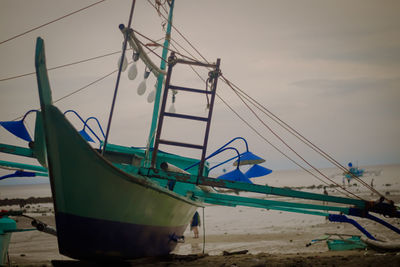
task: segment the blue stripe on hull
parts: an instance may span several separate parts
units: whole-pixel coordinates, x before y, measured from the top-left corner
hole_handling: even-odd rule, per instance
[[[86,260],[98,260],[110,258],[121,259],[131,259],[141,257],[166,255],[174,249],[177,243],[171,239],[176,236],[182,236],[187,225],[172,227],[168,227],[141,225],[102,220],[72,215],[58,212],[56,216],[57,231],[59,250],[61,254],[77,259]]]

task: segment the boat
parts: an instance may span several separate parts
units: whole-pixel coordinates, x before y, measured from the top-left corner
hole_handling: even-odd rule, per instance
[[[174,249],[191,219],[197,208],[202,207],[202,202],[186,196],[187,191],[196,191],[195,185],[175,184],[174,188],[162,186],[144,175],[139,171],[142,152],[133,149],[129,152],[112,152],[106,151],[104,156],[92,148],[67,120],[62,112],[52,104],[51,93],[46,70],[43,39],[38,38],[36,49],[36,64],[43,128],[48,169],[54,201],[57,234],[60,253],[73,258],[89,260],[107,258],[130,259],[140,257],[165,255]],[[174,155],[161,153],[157,165],[166,162],[175,166],[190,165],[199,161]],[[123,165],[122,170],[112,164],[118,163]]]
[[[364,169],[359,168],[356,166],[352,166],[354,165],[350,162],[349,161],[348,166],[349,170],[343,174],[345,178],[347,178],[349,180],[354,177],[362,177],[364,174]]]
[[[138,55],[134,60],[141,59],[158,80],[149,143],[146,147],[130,147],[107,143],[112,110],[104,140],[99,139],[100,145],[98,149],[89,144],[92,140],[84,132],[86,127],[98,138],[83,118],[84,129],[78,132],[68,120],[63,112],[54,105],[47,71],[44,40],[38,36],[36,43],[35,64],[40,103],[40,110],[31,111],[36,113],[35,135],[33,140],[23,134],[23,120],[14,122],[2,123],[5,128],[28,142],[29,148],[0,143],[0,152],[37,159],[41,166],[12,162],[1,161],[0,165],[29,171],[16,173],[17,175],[49,175],[55,211],[57,238],[60,253],[74,259],[99,261],[106,260],[126,260],[135,258],[167,255],[184,239],[183,234],[196,210],[207,204],[230,206],[240,205],[266,209],[270,209],[328,217],[330,221],[351,223],[370,238],[374,237],[345,215],[372,219],[398,233],[400,230],[375,217],[370,212],[400,218],[400,213],[393,204],[384,197],[375,202],[355,198],[327,195],[251,183],[251,178],[269,174],[271,170],[259,166],[264,160],[251,153],[244,138],[238,137],[231,140],[212,153],[207,152],[208,140],[218,79],[227,82],[221,72],[219,59],[212,63],[185,58],[173,51],[167,56],[174,1],[168,2],[170,7],[166,42],[163,46],[163,58],[160,69],[148,58],[129,23],[119,27],[125,38],[119,68],[119,76],[123,68],[125,52],[128,44]],[[192,144],[180,141],[167,140],[161,136],[165,117],[198,121],[206,125],[202,144]],[[166,109],[168,94],[179,90],[196,94],[203,94],[210,97],[207,117],[202,117],[176,113]],[[172,84],[173,69],[180,64],[203,67],[208,70],[207,86],[206,90]],[[237,155],[223,163],[234,160],[234,170],[218,177],[210,177],[210,164],[207,160],[228,150]],[[186,157],[161,151],[159,145],[177,146],[201,151],[201,158]],[[220,188],[262,194],[261,198],[241,196],[221,193]],[[305,203],[265,199],[264,195],[274,195],[314,201]],[[242,153],[230,145],[237,140],[243,140],[246,144],[246,151]],[[245,176],[239,168],[244,164],[254,165]],[[321,205],[322,201],[339,205]]]

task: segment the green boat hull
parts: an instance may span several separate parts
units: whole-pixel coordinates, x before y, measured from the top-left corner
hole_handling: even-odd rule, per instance
[[[91,148],[65,119],[61,112],[53,106],[48,106],[45,112],[48,161],[56,213],[56,221],[59,249],[62,254],[79,259],[88,259],[106,257],[116,257],[126,259],[145,256],[155,256],[167,254],[176,246],[178,237],[182,236],[186,228],[199,204],[190,200],[156,184],[149,179],[138,175],[131,175],[118,169]]]
[[[124,163],[123,170],[114,165],[90,146],[66,119],[64,115],[52,104],[50,87],[46,70],[43,39],[38,38],[36,50],[36,66],[43,127],[42,139],[46,146],[41,150],[47,152],[46,164],[48,168],[55,210],[58,244],[60,253],[70,257],[78,259],[101,260],[106,258],[128,259],[147,256],[158,256],[167,254],[173,250],[200,204],[183,195],[166,188],[149,177],[142,176],[134,172],[134,161],[131,165]],[[123,171],[130,168],[131,172]],[[191,184],[189,190],[195,187]]]

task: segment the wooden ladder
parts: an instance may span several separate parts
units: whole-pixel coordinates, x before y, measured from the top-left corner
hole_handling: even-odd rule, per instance
[[[211,121],[217,86],[218,78],[220,74],[220,60],[219,58],[215,64],[204,63],[176,58],[175,54],[173,51],[168,59],[168,69],[159,117],[154,147],[152,154],[152,159],[151,164],[152,168],[155,168],[158,149],[160,144],[183,147],[201,150],[201,158],[198,171],[198,176],[202,176],[205,162],[206,153]],[[165,116],[174,118],[198,121],[207,123],[204,137],[203,145],[186,143],[162,139],[161,138],[162,129]],[[165,109],[169,90],[183,91],[211,95],[209,106],[208,116],[204,117],[194,116],[182,114],[166,112]],[[172,85],[170,84],[173,67],[177,64],[183,64],[200,66],[213,69],[209,73],[209,79],[211,86],[210,90],[197,89]]]

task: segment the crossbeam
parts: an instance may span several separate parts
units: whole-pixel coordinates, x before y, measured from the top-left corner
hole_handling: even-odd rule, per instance
[[[148,174],[148,176],[161,179],[174,180],[180,182],[215,187],[246,191],[264,194],[274,195],[290,197],[302,199],[316,200],[350,205],[354,205],[358,208],[363,209],[367,207],[368,202],[363,200],[327,195],[300,191],[284,188],[280,188],[263,185],[251,184],[226,180],[218,179],[207,177],[199,177],[196,175],[183,174],[171,172],[167,172],[160,170],[155,171],[154,169],[148,168],[140,168],[139,172]]]
[[[193,192],[193,197],[198,197],[205,200],[205,202],[218,200],[219,201],[223,201],[232,204],[254,207],[265,208],[269,209],[280,208],[287,208],[300,212],[308,210],[319,210],[330,211],[341,212],[345,214],[349,214],[349,208],[345,207],[341,207],[326,205],[319,205],[303,203],[297,203],[281,201],[260,199],[256,198],[252,198],[239,196],[235,196],[223,194],[206,192],[201,191]],[[317,214],[322,216],[322,213]],[[323,214],[328,215],[327,212]]]
[[[3,153],[11,154],[21,156],[29,157],[34,158],[35,156],[32,149],[28,148],[11,145],[0,143],[0,152]]]

